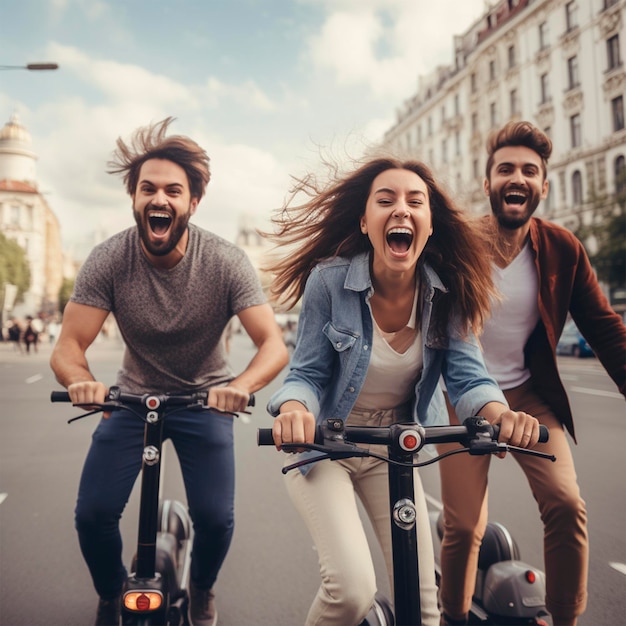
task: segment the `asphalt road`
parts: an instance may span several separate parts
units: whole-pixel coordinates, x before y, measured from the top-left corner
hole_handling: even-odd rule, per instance
[[[76,626],[92,623],[97,599],[80,554],[73,525],[73,511],[80,472],[97,416],[67,426],[66,420],[75,414],[71,406],[49,404],[49,391],[59,388],[48,366],[50,346],[42,345],[38,354],[18,355],[9,345],[0,343],[0,560],[0,626]],[[296,626],[302,623],[318,584],[317,561],[311,539],[286,496],[280,471],[283,457],[272,449],[256,447],[256,428],[272,424],[263,407],[279,380],[257,394],[257,406],[252,417],[239,418],[236,425],[237,483],[236,526],[233,544],[216,586],[220,626]],[[626,462],[626,404],[597,361],[568,358],[560,358],[560,367],[574,408],[579,444],[573,447],[580,484],[589,509],[591,552],[588,612],[578,621],[583,626],[609,626],[626,623]],[[493,459],[490,480],[490,516],[508,527],[519,544],[523,561],[542,567],[541,527],[536,507],[523,476],[514,461]],[[100,342],[89,351],[92,368],[101,380],[112,382],[121,358],[120,346],[113,340]],[[133,495],[122,521],[126,561],[130,561],[136,536],[137,495]],[[174,454],[169,452],[164,486],[166,497],[184,498]],[[235,335],[232,346],[232,361],[237,370],[252,356],[251,344],[245,336]],[[425,486],[435,507],[439,496],[437,466],[421,470]],[[374,550],[382,590],[388,590],[379,552]]]

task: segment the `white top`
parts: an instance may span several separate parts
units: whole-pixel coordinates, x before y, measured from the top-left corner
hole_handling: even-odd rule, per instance
[[[400,406],[413,398],[416,383],[420,376],[423,365],[423,348],[419,331],[416,327],[417,300],[419,290],[416,286],[416,293],[410,318],[405,328],[395,333],[386,333],[380,329],[374,320],[373,342],[369,366],[363,386],[355,406],[362,409],[388,409]]]
[[[510,389],[520,385],[530,378],[530,373],[524,363],[524,346],[539,320],[538,297],[538,278],[529,244],[527,242],[520,252],[506,268],[500,268],[493,264],[493,279],[503,297],[502,302],[493,302],[491,316],[486,322],[481,340],[484,351],[484,359],[489,372],[503,389]]]

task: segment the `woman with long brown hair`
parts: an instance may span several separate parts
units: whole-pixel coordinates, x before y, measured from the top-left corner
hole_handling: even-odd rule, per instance
[[[486,372],[474,333],[480,330],[489,310],[490,298],[495,295],[482,239],[423,163],[386,157],[372,158],[345,175],[333,168],[330,182],[321,186],[313,175],[299,179],[288,202],[274,220],[278,230],[270,238],[290,251],[270,268],[277,275],[271,288],[276,297],[292,305],[302,298],[296,346],[284,385],[271,397],[267,410],[276,417],[273,427],[275,444],[312,442],[316,424],[332,416],[356,425],[378,425],[415,420],[427,425],[448,423],[447,411],[439,380],[442,375],[450,398],[460,415],[479,415],[502,425],[501,439],[513,444],[534,445],[538,437],[538,422],[528,414],[511,412],[496,384]],[[325,460],[286,475],[288,492],[312,534],[318,552],[322,582],[305,624],[341,625],[360,624],[372,604],[376,588],[374,569],[354,496],[358,495],[371,521],[392,577],[391,544],[386,463],[376,459],[357,459],[332,462]],[[418,536],[423,624],[439,624],[432,545],[424,496],[419,475],[415,470],[415,501],[418,511]],[[295,206],[293,202],[303,194],[308,198]]]

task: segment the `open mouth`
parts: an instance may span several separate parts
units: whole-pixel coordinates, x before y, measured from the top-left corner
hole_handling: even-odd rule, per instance
[[[413,240],[413,234],[411,230],[407,228],[394,228],[387,232],[386,239],[388,245],[393,252],[399,254],[406,253],[409,249]]]
[[[158,236],[162,236],[167,233],[172,223],[172,218],[169,213],[162,211],[150,211],[148,214],[148,221],[152,232]]]
[[[510,192],[504,195],[504,199],[507,204],[512,205],[521,205],[525,203],[527,198],[525,194],[518,192]]]

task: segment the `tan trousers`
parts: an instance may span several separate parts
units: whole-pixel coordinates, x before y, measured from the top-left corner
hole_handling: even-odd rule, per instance
[[[306,524],[317,549],[322,582],[307,616],[306,625],[349,626],[358,624],[363,620],[373,603],[376,587],[375,571],[369,547],[357,506],[357,494],[369,518],[382,549],[393,590],[393,574],[387,464],[379,460],[367,458],[336,461],[325,460],[316,463],[305,477],[298,471],[291,471],[286,476],[286,484],[290,497]],[[415,469],[415,502],[417,509],[418,555],[421,592],[420,597],[424,626],[439,626],[439,615],[434,567],[434,557],[426,504],[420,478]],[[393,411],[375,411],[358,414],[353,411],[348,420],[349,424],[374,426],[385,425],[398,420]],[[385,446],[370,446],[376,453],[387,455]]]
[[[511,408],[531,414],[550,429],[549,443],[538,445],[536,449],[556,455],[556,462],[526,455],[508,454],[505,460],[495,459],[494,463],[505,462],[512,456],[525,474],[539,509],[544,526],[544,555],[546,579],[546,604],[553,617],[570,620],[585,611],[587,598],[588,546],[586,503],[581,498],[570,448],[563,428],[550,409],[533,391],[531,383],[527,382],[517,388],[504,392]],[[452,617],[458,617],[468,612],[474,590],[479,547],[487,524],[487,490],[490,456],[472,456],[462,453],[439,462],[441,478],[445,533],[442,548],[442,561],[441,602],[443,612]],[[453,409],[448,404],[451,423],[459,423]],[[439,452],[455,447],[455,443],[438,446]]]

